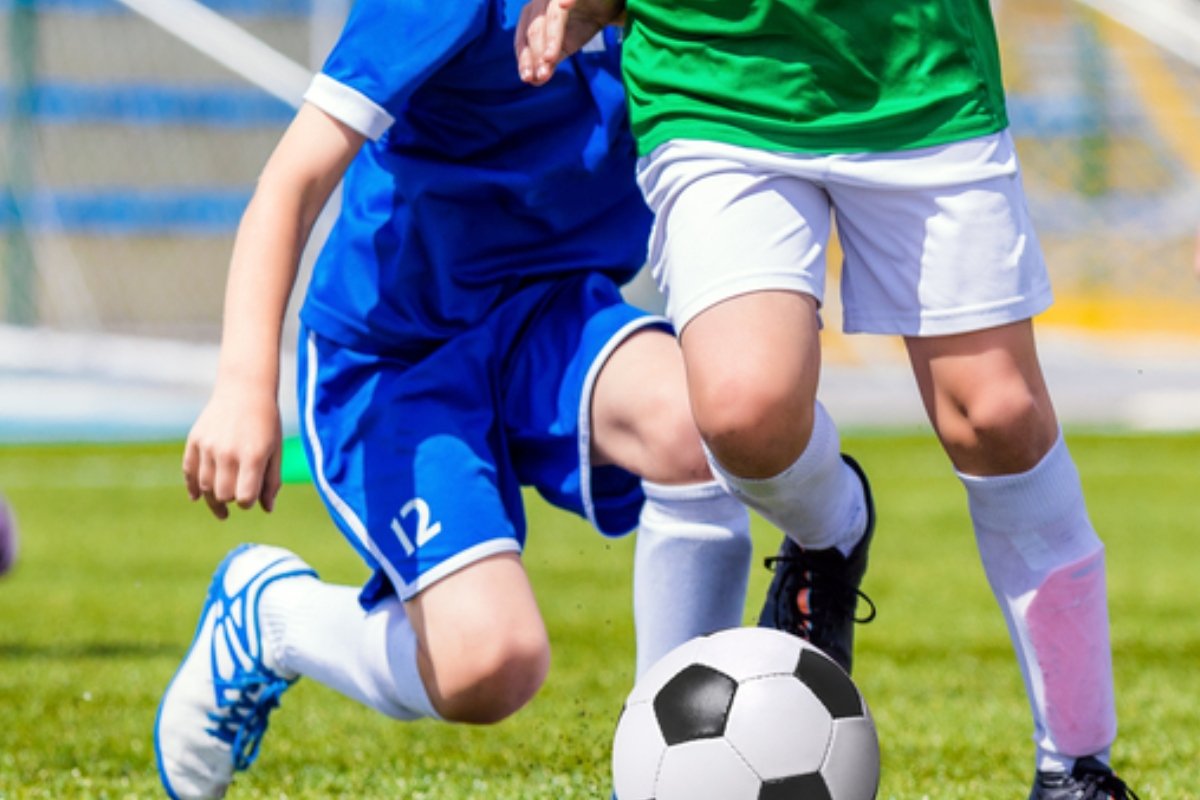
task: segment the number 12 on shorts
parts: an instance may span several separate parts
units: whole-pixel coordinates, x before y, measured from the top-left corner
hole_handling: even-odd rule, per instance
[[[410,556],[419,548],[426,544],[442,530],[440,522],[432,521],[429,505],[420,498],[413,498],[402,507],[398,515],[391,522],[391,527],[405,551],[406,555]],[[402,520],[413,516],[416,527],[416,540],[415,545],[402,524]]]

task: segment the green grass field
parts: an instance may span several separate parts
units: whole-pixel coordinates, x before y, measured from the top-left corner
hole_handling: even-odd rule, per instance
[[[274,514],[244,513],[223,525],[186,500],[179,478],[179,444],[162,445],[8,447],[0,450],[0,486],[17,511],[23,535],[22,562],[0,585],[0,798],[134,798],[159,796],[151,736],[158,697],[187,646],[211,571],[227,549],[246,539],[284,544],[304,555],[327,579],[358,583],[366,572],[333,528],[310,485],[288,485]],[[631,540],[605,541],[583,523],[531,499],[528,561],[556,648],[550,681],[531,706],[503,725],[489,728],[393,723],[309,681],[297,684],[274,717],[259,760],[235,785],[231,798],[409,798],[413,800],[522,800],[608,797],[608,745],[633,669],[629,613]],[[845,436],[845,444],[873,474],[881,521],[865,589],[880,608],[876,622],[860,628],[855,675],[877,718],[884,757],[881,798],[1003,800],[1025,798],[1032,772],[1028,711],[1005,631],[977,562],[960,486],[931,438],[923,434]],[[1115,753],[1120,767],[1144,800],[1200,798],[1200,622],[1196,616],[1199,519],[1197,472],[1200,436],[1145,436],[1079,433],[1068,437],[1085,482],[1093,517],[1107,543],[1121,736]],[[748,601],[748,618],[756,613],[769,575],[756,567]],[[775,533],[757,525],[758,557],[775,549]]]

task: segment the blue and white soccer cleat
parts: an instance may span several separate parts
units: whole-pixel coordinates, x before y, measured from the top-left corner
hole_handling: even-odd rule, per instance
[[[295,554],[281,548],[243,544],[229,553],[214,573],[191,647],[164,693],[159,707],[153,736],[159,776],[168,795],[176,800],[223,797],[236,772],[248,768],[255,760],[268,723],[268,716],[279,704],[280,696],[297,678],[275,667],[273,655],[265,650],[258,607],[263,589],[277,580],[301,576],[317,577],[315,571]]]

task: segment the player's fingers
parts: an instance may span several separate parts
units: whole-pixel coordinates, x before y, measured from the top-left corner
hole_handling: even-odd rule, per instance
[[[182,470],[186,489],[190,500],[195,501],[199,499],[202,493],[198,484],[198,473],[200,458],[198,446],[189,438],[185,446],[182,464]]]
[[[237,505],[244,509],[252,508],[259,498],[264,485],[264,476],[265,460],[257,458],[241,460],[236,476],[234,499]]]
[[[238,506],[244,509],[251,509],[256,502],[260,502],[270,483],[279,481],[280,435],[277,431],[272,439],[264,441],[261,450],[257,445],[238,452],[236,459],[238,468],[235,494],[235,499]]]
[[[221,475],[222,466],[220,460],[214,453],[211,447],[198,444],[195,452],[194,482],[198,497],[202,497],[210,510],[217,518],[223,520],[228,517],[227,502],[232,498],[227,491],[223,496],[218,488],[223,479]]]
[[[536,81],[537,66],[540,62],[545,23],[544,14],[545,6],[537,0],[532,0],[522,10],[517,30],[518,69],[522,80],[532,83]]]
[[[519,71],[523,80],[534,85],[541,85],[551,77],[558,62],[562,57],[566,26],[570,8],[575,4],[575,0],[532,0],[522,9],[515,42]]]
[[[240,464],[236,452],[228,450],[219,450],[211,454],[211,461],[213,465],[211,479],[207,486],[202,485],[215,501],[225,504],[235,501],[237,497],[238,479],[240,471]]]
[[[234,498],[230,476],[236,473],[236,468],[231,465],[229,456],[216,452],[211,448],[203,448],[201,455],[201,461],[198,484],[203,493],[203,497],[211,512],[219,519],[224,520],[229,514],[227,503]]]
[[[554,66],[561,58],[566,25],[571,4],[566,0],[550,0],[550,4],[547,10],[547,20],[544,35],[542,63]]]
[[[265,511],[269,512],[273,511],[276,497],[282,485],[281,468],[281,454],[277,452],[268,465],[259,500],[260,504]]]
[[[186,468],[194,494],[193,499],[204,499],[207,503],[210,499],[215,470],[215,465],[207,448],[200,443],[194,441],[190,446],[190,455],[186,456],[190,462],[190,466]]]
[[[533,56],[529,39],[528,27],[532,19],[531,3],[527,3],[522,9],[519,18],[514,39],[514,48],[519,74],[523,81],[529,81],[533,75]]]
[[[215,517],[221,520],[225,520],[229,515],[227,504],[216,499],[211,492],[204,492],[203,497],[208,507]]]
[[[213,488],[216,474],[216,463],[209,449],[200,445],[197,452],[194,473],[194,480],[199,495],[205,495],[211,493]]]
[[[535,81],[543,83],[549,80],[563,55],[563,46],[570,9],[573,5],[573,0],[549,0],[545,14],[538,59],[535,65]]]

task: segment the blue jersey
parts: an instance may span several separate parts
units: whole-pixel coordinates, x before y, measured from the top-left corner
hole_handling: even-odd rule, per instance
[[[609,31],[562,65],[547,86],[531,88],[518,79],[513,47],[514,27],[524,0],[357,0],[341,37],[305,99],[370,138],[344,177],[341,213],[317,261],[301,314],[305,324],[325,337],[351,347],[417,359],[482,320],[487,312],[529,282],[582,271],[602,271],[623,284],[643,264],[650,219],[635,182],[635,147],[628,130],[616,37]]]

